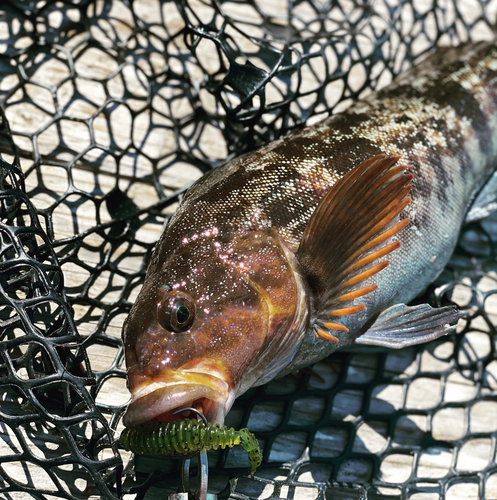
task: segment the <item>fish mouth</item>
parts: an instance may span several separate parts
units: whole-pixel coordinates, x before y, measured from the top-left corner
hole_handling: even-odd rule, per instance
[[[225,415],[232,405],[234,398],[228,384],[220,374],[205,373],[187,370],[189,371],[175,371],[169,374],[161,380],[149,383],[132,392],[132,399],[123,418],[123,423],[126,427],[130,427],[151,422],[169,420],[188,417],[187,413],[173,415],[177,411],[183,408],[192,407],[200,410],[205,416],[209,422],[223,424]]]

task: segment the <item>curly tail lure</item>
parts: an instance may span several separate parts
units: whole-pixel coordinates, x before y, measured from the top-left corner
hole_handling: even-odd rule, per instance
[[[234,429],[209,423],[206,425],[202,420],[183,419],[172,421],[148,424],[124,429],[119,439],[120,445],[125,449],[137,454],[162,455],[176,457],[187,457],[198,452],[203,449],[213,449],[231,447],[239,444],[248,452],[248,456],[251,466],[251,474],[254,474],[257,468],[262,462],[262,454],[257,439],[246,427],[238,431]]]

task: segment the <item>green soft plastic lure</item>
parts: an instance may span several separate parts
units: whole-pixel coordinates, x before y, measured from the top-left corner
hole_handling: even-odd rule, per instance
[[[257,439],[246,427],[238,431],[234,429],[208,423],[207,426],[202,420],[183,419],[172,421],[148,424],[124,429],[119,439],[119,443],[124,449],[137,454],[158,455],[177,457],[186,457],[203,450],[231,447],[239,444],[248,452],[248,456],[251,466],[251,474],[254,474],[257,468],[262,462],[262,454]]]

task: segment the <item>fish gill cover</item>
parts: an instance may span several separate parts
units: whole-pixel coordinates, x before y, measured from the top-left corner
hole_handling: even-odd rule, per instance
[[[219,164],[339,110],[366,93],[385,84],[436,45],[491,38],[497,15],[496,1],[293,1],[135,0],[9,1],[0,6],[0,149],[3,159],[0,165],[0,497],[8,499],[109,498],[162,498],[177,489],[177,461],[120,454],[114,441],[127,398],[120,328],[142,283],[151,250],[189,183]],[[263,445],[264,461],[254,480],[247,477],[246,458],[235,448],[210,454],[210,488],[222,498],[388,499],[497,498],[496,433],[497,362],[495,358],[496,266],[497,218],[467,227],[451,263],[426,295],[435,305],[454,301],[471,313],[457,335],[420,347],[395,352],[379,351],[368,354],[339,353],[311,369],[250,391],[237,401],[227,420],[230,425],[250,427]]]

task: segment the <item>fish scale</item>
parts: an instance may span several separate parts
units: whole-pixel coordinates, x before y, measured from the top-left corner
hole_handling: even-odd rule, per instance
[[[185,404],[202,399],[208,419],[221,423],[235,398],[249,388],[314,362],[351,343],[397,347],[428,341],[453,331],[459,315],[453,308],[432,309],[429,305],[405,306],[440,274],[453,251],[461,225],[479,190],[490,180],[497,161],[497,51],[494,41],[437,50],[389,86],[320,123],[236,159],[207,174],[191,187],[157,244],[144,285],[124,327],[129,386],[133,396],[125,418],[126,426],[142,423]],[[174,316],[178,308],[178,293],[185,294],[191,326],[169,331],[157,311]]]

